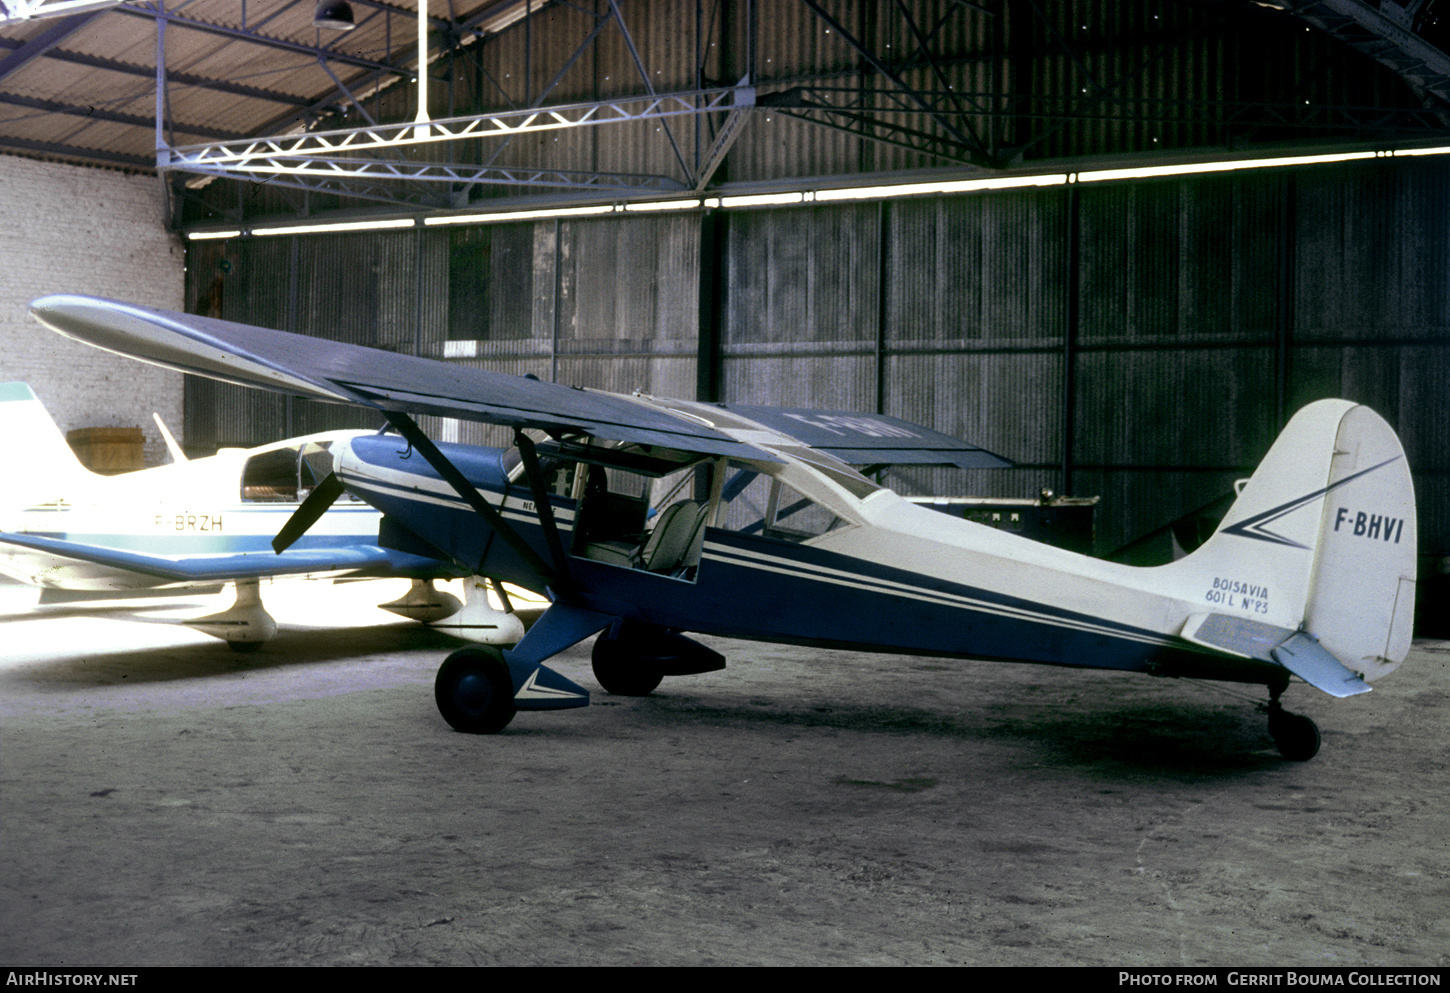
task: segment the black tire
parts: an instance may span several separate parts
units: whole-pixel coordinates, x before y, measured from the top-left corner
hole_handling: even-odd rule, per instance
[[[595,641],[592,652],[592,665],[594,676],[604,690],[612,695],[633,696],[647,696],[657,688],[664,677],[659,664],[650,659],[641,657],[638,644],[627,637],[611,638],[607,629]]]
[[[1320,732],[1315,723],[1308,717],[1280,710],[1271,712],[1269,719],[1269,732],[1282,756],[1290,761],[1308,761],[1317,754],[1321,743]]]
[[[435,701],[442,716],[454,729],[464,733],[491,734],[499,732],[510,723],[516,713],[513,684],[501,652],[489,646],[467,646],[452,653],[439,668],[435,681]]]

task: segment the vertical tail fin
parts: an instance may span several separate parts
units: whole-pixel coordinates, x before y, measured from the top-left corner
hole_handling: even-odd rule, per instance
[[[25,382],[0,383],[0,431],[6,439],[6,451],[9,469],[0,481],[0,501],[13,507],[53,500],[68,493],[76,486],[95,477],[79,461],[54,422],[32,389]]]
[[[1370,680],[1388,674],[1402,662],[1410,647],[1416,578],[1417,532],[1413,484],[1401,444],[1390,426],[1371,409],[1341,400],[1318,400],[1299,411],[1281,433],[1209,541],[1191,555],[1167,568],[1190,570],[1208,593],[1210,611],[1284,629],[1305,630],[1345,666]]]

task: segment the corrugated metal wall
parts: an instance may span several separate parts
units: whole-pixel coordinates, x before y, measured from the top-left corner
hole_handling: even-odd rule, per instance
[[[352,236],[251,239],[191,245],[188,301],[201,312],[599,388],[771,404],[884,411],[972,440],[1019,463],[1019,468],[996,472],[904,471],[893,482],[921,492],[1033,497],[1042,486],[1100,497],[1097,550],[1108,554],[1223,496],[1260,458],[1289,414],[1312,398],[1341,396],[1375,406],[1400,432],[1417,476],[1425,548],[1450,549],[1450,164],[1431,160],[1382,159],[1363,164],[854,204],[680,215],[638,215]],[[286,431],[287,404],[269,395],[193,381],[187,393],[186,437],[194,447],[270,441]],[[292,431],[372,419],[293,402]],[[433,425],[445,440],[503,441],[473,426]]]
[[[1062,419],[1055,414],[1063,394],[1062,337],[1067,307],[1068,272],[1065,252],[1068,192],[1060,190],[902,202],[887,206],[891,276],[886,287],[883,412],[921,423],[935,422],[939,430],[977,441],[1028,468],[976,473],[942,470],[898,471],[890,483],[916,491],[997,496],[1034,496],[1043,485],[1058,486],[1053,467],[1062,448]]]

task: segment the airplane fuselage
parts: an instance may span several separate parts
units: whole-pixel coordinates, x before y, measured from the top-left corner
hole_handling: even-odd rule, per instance
[[[1025,661],[1262,682],[1269,678],[1264,663],[1226,658],[1176,636],[1191,614],[1224,606],[1208,602],[1216,590],[1178,589],[1166,574],[1091,559],[926,509],[862,479],[857,493],[820,492],[842,524],[801,542],[715,526],[705,527],[698,564],[685,575],[667,575],[587,557],[576,540],[582,502],[571,495],[549,496],[562,541],[569,600],[590,609],[670,629],[761,641],[806,643],[867,651]],[[348,488],[464,567],[529,588],[540,585],[529,564],[497,536],[427,464],[393,439],[360,437],[339,453],[338,472]],[[446,456],[542,559],[550,559],[550,546],[527,481],[508,471],[505,452],[444,445]],[[791,477],[804,486],[813,476],[803,472]]]

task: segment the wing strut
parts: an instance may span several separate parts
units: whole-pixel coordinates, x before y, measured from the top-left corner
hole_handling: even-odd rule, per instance
[[[499,512],[485,501],[478,491],[432,442],[406,412],[383,410],[387,419],[424,459],[528,566],[543,581],[543,585],[558,590],[561,584],[568,584],[567,576],[550,567],[504,518]],[[529,471],[531,482],[536,478],[536,472]],[[546,510],[540,509],[540,516],[543,521]],[[550,507],[546,502],[537,505],[542,508]],[[535,489],[541,489],[541,484],[535,484]],[[552,515],[546,519],[552,525]],[[553,538],[557,542],[557,531]],[[544,531],[549,532],[547,523]]]
[[[514,434],[515,443],[519,450],[530,486],[537,513],[554,561],[557,575],[563,583],[572,587],[564,548],[552,510],[552,505],[543,484],[543,477],[534,443],[522,430],[516,428]]]

